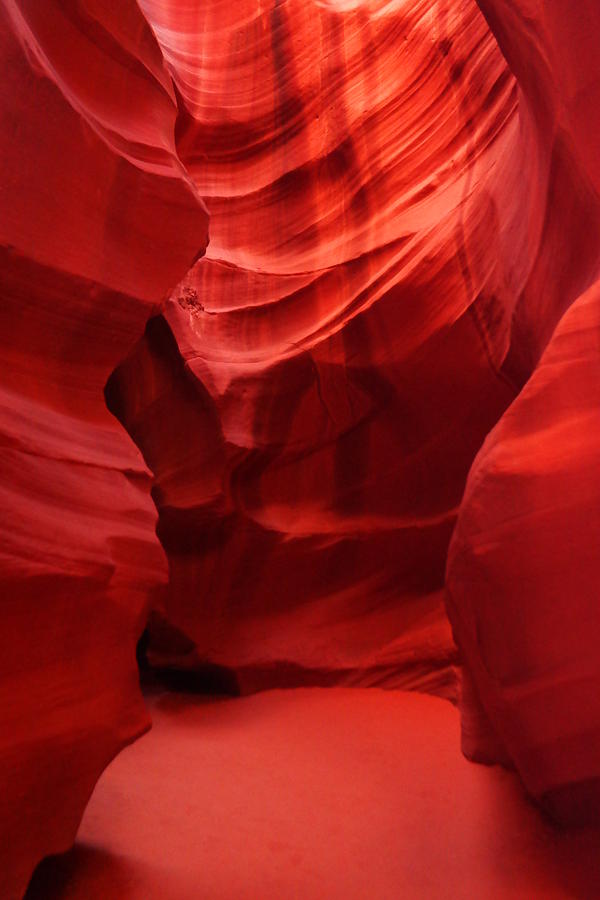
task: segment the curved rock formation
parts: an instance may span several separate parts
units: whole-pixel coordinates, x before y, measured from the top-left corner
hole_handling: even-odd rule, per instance
[[[512,158],[519,136],[514,82],[475,4],[433,3],[240,3],[169,3],[142,2],[172,73],[183,105],[177,127],[177,149],[208,205],[212,239],[205,258],[190,271],[140,346],[109,384],[109,403],[126,425],[155,474],[160,536],[169,554],[171,579],[161,616],[173,627],[153,627],[150,657],[159,664],[193,667],[216,665],[233,671],[242,692],[274,684],[339,682],[414,687],[448,694],[452,689],[452,649],[441,601],[446,550],[469,466],[486,433],[512,398],[516,389],[498,372],[510,344],[510,313],[529,271],[529,195],[524,175],[537,173],[537,160]]]
[[[600,483],[597,476],[600,441],[600,286],[598,282],[566,313],[530,381],[486,441],[472,469],[448,557],[448,602],[455,635],[464,653],[475,687],[467,713],[481,700],[492,732],[518,769],[528,789],[563,820],[599,816],[600,683],[598,585],[600,578]],[[496,761],[499,751],[484,731],[463,730],[463,748],[472,758]]]
[[[528,377],[565,309],[597,278],[600,254],[600,165],[597,158],[600,141],[600,62],[597,52],[597,36],[600,25],[600,11],[594,0],[583,0],[575,10],[569,0],[558,0],[550,6],[517,0],[507,4],[499,0],[478,0],[518,82],[520,138],[516,150],[530,197],[529,246],[529,274],[518,295],[512,319],[513,341],[503,369],[520,384]]]
[[[170,558],[171,580],[163,607],[153,621],[150,654],[154,663],[194,669],[213,664],[233,672],[239,690],[294,683],[377,683],[449,692],[452,651],[440,613],[441,569],[467,471],[486,433],[531,375],[560,317],[597,276],[600,253],[598,94],[597,7],[559,2],[547,10],[524,2],[480,4],[509,68],[474,4],[434,3],[244,3],[232,12],[226,4],[143,2],[180,94],[177,147],[211,213],[211,245],[206,257],[193,268],[109,386],[108,402],[128,428],[155,473],[160,536]],[[507,760],[514,757],[489,729],[471,740],[480,755]],[[465,676],[464,703],[465,747],[479,716],[477,688]],[[451,608],[471,607],[467,567]],[[457,638],[469,664],[470,652],[458,629]]]
[[[0,56],[3,60],[0,222],[0,466],[2,470],[0,694],[0,894],[18,897],[37,858],[68,846],[95,780],[108,760],[148,725],[137,686],[133,649],[151,606],[149,657],[155,665],[216,672],[238,691],[302,683],[401,686],[452,696],[455,650],[443,604],[444,567],[467,475],[486,434],[499,423],[477,458],[462,505],[448,569],[449,609],[467,670],[463,700],[465,746],[470,755],[515,762],[531,792],[565,815],[582,815],[578,797],[600,775],[592,763],[598,740],[593,639],[598,633],[592,598],[598,530],[593,464],[596,435],[598,290],[583,296],[600,270],[600,80],[598,3],[473,0],[138,0],[1,0]],[[568,559],[559,553],[566,523],[577,536]],[[169,586],[149,490],[153,474],[159,536],[169,560]],[[125,424],[144,460],[106,406]]]
[[[110,372],[140,334],[157,301],[174,285],[206,245],[206,213],[177,161],[174,147],[175,97],[156,42],[135,3],[85,2],[5,3],[0,10],[0,56],[2,63],[0,165],[3,174],[0,207],[0,458],[2,510],[0,529],[0,894],[5,898],[21,897],[36,861],[70,846],[95,781],[114,754],[149,725],[138,689],[134,647],[145,622],[147,598],[166,578],[166,561],[154,533],[155,513],[149,494],[150,476],[139,453],[106,408],[102,389]]]
[[[467,665],[463,715],[463,747],[473,759],[513,761],[531,793],[564,822],[599,819],[600,670],[597,657],[600,623],[596,604],[600,531],[597,467],[600,421],[599,284],[581,294],[600,272],[600,156],[600,59],[596,51],[600,12],[591,1],[574,7],[562,1],[544,8],[518,1],[509,5],[492,1],[481,3],[522,88],[521,115],[551,164],[545,220],[532,273],[515,310],[513,330],[524,336],[505,366],[514,372],[528,367],[543,344],[551,322],[579,296],[562,320],[530,381],[485,442],[470,474],[448,560],[448,604],[455,635]]]

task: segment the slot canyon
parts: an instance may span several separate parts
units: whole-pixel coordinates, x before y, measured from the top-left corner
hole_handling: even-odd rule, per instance
[[[0,0],[0,323],[0,900],[485,900],[600,899],[600,6],[594,0]]]

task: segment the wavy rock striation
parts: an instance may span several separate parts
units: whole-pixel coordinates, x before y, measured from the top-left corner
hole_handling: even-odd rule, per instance
[[[148,597],[166,578],[166,563],[154,531],[156,515],[150,496],[150,474],[139,453],[106,408],[102,391],[107,377],[141,333],[155,305],[181,277],[206,244],[206,212],[176,158],[174,143],[176,99],[156,41],[134,2],[121,3],[118,10],[104,2],[5,2],[0,10],[0,48],[4,77],[1,92],[0,164],[3,174],[0,207],[0,490],[3,513],[0,526],[0,892],[4,898],[20,897],[39,858],[69,847],[97,776],[116,753],[149,726],[136,678],[135,645],[145,621]]]
[[[137,687],[133,648],[152,604],[149,657],[155,665],[220,673],[239,691],[294,684],[376,684],[452,695],[455,651],[442,599],[448,543],[461,507],[448,567],[449,611],[465,664],[464,743],[470,756],[514,762],[530,791],[566,818],[582,818],[581,793],[598,782],[594,646],[598,630],[592,602],[598,529],[593,463],[596,444],[598,291],[600,251],[600,81],[596,0],[552,3],[439,0],[138,0],[1,1],[0,8],[2,186],[0,200],[0,466],[2,470],[0,694],[0,893],[17,898],[38,858],[69,846],[96,777],[114,754],[148,725]],[[484,438],[500,420],[476,460],[461,506],[466,477]],[[106,407],[126,426],[141,455]]]
[[[139,345],[110,381],[107,397],[155,472],[160,535],[170,560],[171,584],[151,627],[150,659],[160,666],[225,668],[241,691],[292,683],[386,684],[451,694],[453,651],[440,605],[441,574],[467,472],[487,432],[532,375],[560,318],[597,277],[600,252],[598,11],[594,3],[540,5],[482,0],[479,6],[446,2],[335,2],[226,5],[144,1],[142,5],[168,63],[180,100],[176,148],[211,212],[211,243],[207,255],[191,269]],[[481,599],[472,594],[477,569],[468,537],[473,512],[468,488],[449,570],[451,618],[466,665],[463,696],[464,745],[470,755],[516,763],[535,797],[560,790],[563,776],[544,761],[545,732],[535,762],[521,760],[537,734],[534,717],[516,743],[504,733],[519,728],[503,693],[503,715],[496,716],[494,691],[478,684],[488,654],[502,653],[519,670],[522,647],[516,620],[494,638],[495,608],[529,585],[524,622],[544,610],[545,580],[507,562],[507,544],[493,556],[482,582],[491,586]],[[532,472],[534,451],[510,442],[517,459],[512,505],[498,494],[488,511],[490,531],[506,518],[513,536],[529,502],[552,504],[541,481],[538,496],[520,495],[519,465]],[[465,615],[489,630],[485,649],[459,625]],[[534,557],[554,558],[555,544],[541,531]],[[485,449],[471,481],[487,478]],[[573,782],[571,751],[565,748],[565,781]],[[565,654],[578,642],[565,636]],[[538,647],[540,664],[551,649]]]
[[[107,396],[155,472],[159,533],[170,559],[170,585],[152,632],[150,658],[158,664],[192,668],[215,665],[233,673],[239,690],[294,683],[386,684],[451,694],[454,652],[442,604],[445,555],[469,467],[485,435],[515,394],[515,386],[499,371],[511,345],[511,311],[529,275],[529,218],[535,216],[524,175],[537,176],[537,160],[512,158],[520,139],[515,84],[475,3],[303,3],[169,3],[146,0],[141,5],[153,27],[181,98],[176,148],[211,213],[211,242],[205,257],[192,268],[129,360],[114,374]]]

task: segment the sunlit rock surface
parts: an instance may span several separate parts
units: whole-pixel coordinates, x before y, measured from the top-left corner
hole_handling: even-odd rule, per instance
[[[517,390],[499,371],[509,350],[511,312],[530,271],[529,224],[535,215],[526,176],[537,177],[537,159],[512,155],[520,140],[515,84],[476,4],[430,3],[304,4],[152,3],[143,3],[181,97],[177,149],[210,209],[210,243],[205,257],[189,273],[108,387],[109,405],[124,422],[155,474],[160,536],[169,556],[171,579],[159,619],[173,628],[152,627],[150,659],[158,664],[192,668],[213,664],[234,672],[240,690],[294,683],[386,684],[451,694],[453,650],[441,601],[446,551],[469,466],[484,437]]]
[[[2,60],[0,155],[2,178],[0,197],[0,495],[0,896],[10,899],[21,896],[40,857],[69,847],[96,779],[115,753],[146,729],[149,722],[138,688],[134,646],[144,626],[149,593],[166,580],[166,561],[154,532],[156,515],[150,496],[151,477],[140,454],[106,408],[102,388],[112,370],[139,336],[155,304],[176,283],[206,244],[206,214],[175,160],[173,132],[177,104],[155,40],[135,4],[73,3],[5,3],[0,10],[0,53]]]
[[[480,0],[480,5],[519,84],[519,139],[515,147],[515,161],[526,179],[532,213],[527,224],[530,275],[519,294],[512,320],[513,342],[503,369],[518,381],[524,381],[539,358],[564,310],[598,277],[600,250],[600,167],[598,149],[600,142],[600,59],[597,53],[597,36],[600,23],[600,10],[594,0],[584,0],[575,7],[566,0],[546,4],[515,0],[508,5],[500,0]],[[519,239],[515,233],[515,248]]]

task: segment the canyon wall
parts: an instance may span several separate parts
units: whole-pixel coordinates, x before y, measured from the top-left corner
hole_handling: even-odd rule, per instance
[[[562,823],[600,820],[600,706],[598,583],[600,579],[600,500],[597,475],[600,426],[599,234],[600,198],[600,59],[597,52],[600,11],[594,2],[541,4],[487,0],[480,3],[521,86],[520,113],[550,160],[551,175],[546,200],[545,223],[531,275],[515,310],[514,331],[538,337],[522,343],[533,360],[554,321],[565,311],[535,372],[484,444],[471,469],[448,559],[448,608],[467,671],[463,701],[463,748],[472,759],[514,763],[530,792]],[[525,356],[508,358],[507,369],[522,368]]]
[[[156,513],[150,497],[151,475],[134,445],[105,407],[103,389],[108,376],[142,332],[151,312],[206,246],[206,211],[176,159],[174,145],[175,97],[156,42],[135,3],[120,3],[118,12],[106,3],[6,3],[0,8],[0,52],[2,60],[0,155],[2,174],[0,209],[0,456],[2,511],[0,528],[0,893],[4,899],[22,896],[34,865],[42,856],[68,848],[95,782],[109,759],[150,725],[138,688],[135,647],[145,622],[149,597],[167,578],[166,560],[155,534]]]
[[[598,599],[600,530],[600,490],[597,472],[600,447],[600,282],[595,284],[566,312],[532,377],[487,439],[473,466],[449,553],[447,590],[450,616],[472,683],[465,698],[463,748],[469,757],[483,762],[507,761],[515,764],[529,791],[563,822],[579,822],[597,818],[599,805],[600,680]]]

